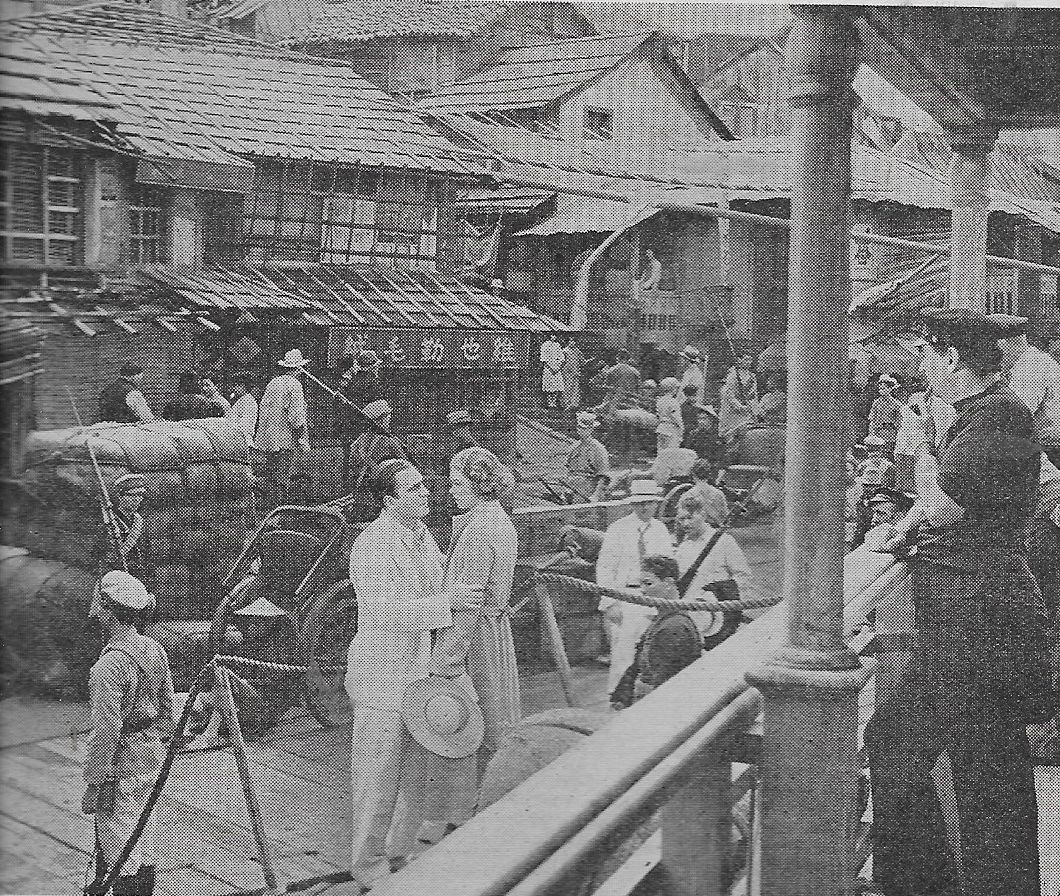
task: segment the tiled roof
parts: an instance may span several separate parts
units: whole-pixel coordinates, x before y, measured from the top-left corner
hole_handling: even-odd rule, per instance
[[[772,34],[791,25],[792,15],[788,5],[767,3],[710,3],[681,0],[677,2],[615,2],[607,3],[591,0],[574,4],[577,10],[587,17],[601,33],[637,30],[656,30],[668,36],[688,39],[716,33],[749,36]]]
[[[642,33],[634,35],[579,38],[532,46],[513,48],[502,53],[495,64],[422,100],[422,107],[436,111],[465,112],[525,108],[539,108],[594,80],[623,61],[654,36]]]
[[[4,77],[0,85],[0,108],[74,117],[108,123],[132,151],[154,157],[238,164],[244,156],[275,156],[352,164],[441,171],[466,171],[468,167],[451,161],[451,147],[419,117],[364,80],[344,62],[296,54],[196,22],[171,18],[129,3],[107,2],[28,16],[0,23]]]
[[[354,41],[390,37],[463,37],[475,34],[502,9],[502,3],[490,2],[449,3],[436,0],[346,0],[339,2],[324,0],[239,0],[220,14],[220,18],[236,19],[254,12],[257,31],[285,45],[331,41]]]

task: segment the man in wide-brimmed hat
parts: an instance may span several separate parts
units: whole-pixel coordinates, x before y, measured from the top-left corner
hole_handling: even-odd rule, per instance
[[[266,512],[290,501],[291,471],[295,449],[308,452],[307,413],[303,386],[299,376],[309,362],[298,348],[289,350],[276,364],[276,372],[268,384],[260,402],[258,423],[255,435],[255,446],[262,455],[261,475],[263,482],[262,510]]]
[[[578,440],[569,451],[566,464],[567,470],[567,480],[571,488],[570,499],[572,503],[578,503],[603,499],[610,480],[610,459],[606,448],[594,435],[600,424],[598,416],[593,411],[578,411],[576,418],[576,429]]]
[[[615,589],[636,591],[640,588],[641,561],[648,553],[672,556],[674,548],[673,540],[665,525],[654,517],[662,497],[662,490],[655,479],[633,479],[630,484],[631,495],[624,501],[632,506],[632,512],[612,523],[606,531],[597,560],[596,579],[598,584]],[[653,611],[649,607],[621,602],[605,595],[599,600],[598,608],[604,617],[604,626],[610,645],[610,664],[608,680],[608,694],[612,693],[625,672],[633,661],[637,642],[649,624]]]
[[[703,357],[698,349],[690,345],[684,348],[678,355],[682,365],[681,380],[682,395],[687,387],[694,387],[695,393],[689,400],[694,404],[703,404],[705,396],[705,377]]]

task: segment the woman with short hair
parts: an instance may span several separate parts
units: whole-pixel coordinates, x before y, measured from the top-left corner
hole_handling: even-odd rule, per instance
[[[453,625],[439,633],[434,650],[434,663],[438,673],[454,678],[467,668],[483,711],[485,734],[479,765],[480,771],[496,749],[503,733],[521,719],[518,673],[511,625],[508,611],[518,551],[517,533],[507,510],[514,487],[513,473],[491,452],[478,446],[465,449],[453,457],[450,473],[451,494],[460,512],[453,520],[453,533],[445,566],[444,586],[452,606]]]

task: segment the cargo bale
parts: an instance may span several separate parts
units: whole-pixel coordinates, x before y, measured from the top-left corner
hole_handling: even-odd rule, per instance
[[[199,528],[210,531],[235,527],[243,529],[249,525],[254,513],[254,503],[250,497],[237,498],[224,498],[214,501],[166,506],[144,513],[145,530],[150,538],[172,536],[183,530]]]
[[[0,593],[4,594],[0,612],[0,632],[4,646],[0,668],[6,688],[21,693],[46,694],[70,699],[83,697],[87,692],[87,675],[101,647],[98,625],[87,618],[96,579],[87,571],[27,554],[4,551],[0,558]]]

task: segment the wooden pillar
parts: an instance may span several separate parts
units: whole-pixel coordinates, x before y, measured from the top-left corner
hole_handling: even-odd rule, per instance
[[[997,139],[997,130],[981,129],[949,132],[953,153],[950,173],[952,205],[950,286],[950,306],[986,311],[986,265],[990,178],[990,156]]]
[[[843,638],[844,479],[850,284],[850,191],[852,82],[857,60],[851,11],[839,6],[792,6],[795,19],[788,46],[794,162],[789,271],[788,332],[789,411],[786,447],[784,597],[788,610],[788,642],[765,665],[748,673],[748,681],[763,693],[764,721],[761,772],[761,895],[772,896],[837,896],[853,892],[858,770],[857,695],[867,676]]]
[[[1042,275],[1037,272],[1017,270],[1017,308],[1015,313],[1030,318],[1032,333],[1037,332],[1045,315],[1042,297]],[[1016,227],[1017,241],[1016,254],[1018,259],[1042,264],[1042,252],[1043,230],[1042,225],[1022,220]]]

